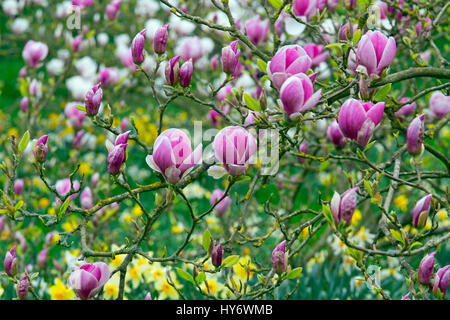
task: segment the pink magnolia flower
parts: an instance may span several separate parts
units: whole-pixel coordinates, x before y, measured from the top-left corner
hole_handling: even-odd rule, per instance
[[[297,45],[288,45],[279,49],[267,66],[267,73],[275,86],[279,91],[283,84],[289,77],[303,73],[303,74],[307,72],[311,66],[312,62],[311,59],[303,48]]]
[[[396,54],[396,43],[394,38],[392,37],[387,38],[385,35],[378,31],[372,31],[370,30],[362,36],[358,44],[356,57],[358,64],[365,66],[369,75],[373,74],[380,75],[383,71],[393,60]]]
[[[336,192],[335,192],[330,204],[330,208],[334,219],[337,224],[342,221],[346,222],[347,224],[351,224],[353,214],[355,210],[357,202],[357,191],[359,190],[359,186],[346,190],[341,196]]]
[[[288,262],[288,255],[286,252],[286,240],[284,240],[273,249],[271,257],[272,267],[275,273],[280,274],[284,273],[286,271]]]
[[[350,98],[343,104],[339,112],[338,119],[338,123],[341,130],[345,137],[349,138],[356,141],[360,144],[364,146],[366,145],[372,135],[375,128],[381,121],[384,111],[385,102],[379,102],[376,104],[369,102],[364,103],[356,99]]]
[[[69,178],[64,178],[66,179],[59,180],[56,182],[55,187],[56,190],[61,197],[65,196],[70,192],[71,188],[71,182]],[[73,190],[78,191],[80,187],[80,182],[76,180],[74,180],[72,185],[73,189]],[[77,193],[70,195],[70,199],[72,200],[77,197],[78,193]]]
[[[228,173],[232,175],[239,175],[246,171],[248,167],[248,163],[250,159],[257,151],[257,142],[254,136],[245,129],[239,126],[229,126],[222,129],[216,136],[213,143],[214,152],[217,159],[223,166]]]
[[[427,223],[427,221],[429,213],[431,206],[432,194],[427,194],[429,195],[425,196],[418,201],[415,206],[413,210],[413,216],[412,223],[414,227],[419,228],[423,228]]]
[[[308,19],[313,16],[316,12],[317,8],[317,0],[295,0],[292,7],[294,15],[298,17],[302,17],[303,16],[307,18]]]
[[[78,130],[82,128],[84,120],[87,118],[84,112],[76,108],[75,105],[83,105],[83,103],[79,102],[70,102],[66,104],[66,106],[64,112],[69,121],[69,122],[74,129]]]
[[[419,281],[423,284],[427,284],[430,282],[434,267],[435,261],[435,256],[437,252],[438,251],[434,251],[424,256],[424,257],[421,261],[419,266],[418,275]]]
[[[249,20],[245,23],[244,28],[247,35],[252,43],[256,45],[267,39],[269,32],[269,20],[265,20],[261,21],[260,17],[256,15],[256,17]]]
[[[31,40],[29,40],[26,44],[22,52],[22,56],[26,63],[30,68],[36,68],[37,64],[41,61],[45,59],[48,53],[48,46],[44,43]]]
[[[163,54],[166,50],[166,47],[168,39],[168,24],[161,26],[156,32],[153,40],[154,46],[154,51],[159,54]]]
[[[86,263],[82,265],[70,275],[69,280],[71,286],[81,300],[86,300],[94,296],[99,293],[101,289],[106,283],[109,279],[110,275],[110,271],[108,266],[102,262],[97,262],[92,264],[90,263]]]
[[[120,11],[119,12],[121,1],[122,0],[112,0],[106,7],[106,15],[109,20],[114,20],[118,18]]]
[[[326,60],[328,56],[328,52],[324,52],[324,47],[323,45],[319,45],[312,43],[308,43],[303,46],[303,48],[311,59],[312,63],[311,65],[313,68],[317,66],[322,62],[326,61]]]
[[[99,73],[98,78],[98,82],[100,82],[104,88],[107,88],[112,85],[116,84],[119,80],[119,74],[117,68],[113,67],[107,67],[102,69]]]
[[[72,0],[72,5],[75,6],[79,6],[83,8],[86,8],[92,5],[94,1],[95,0]]]
[[[414,112],[416,107],[416,103],[414,102],[403,105],[399,110],[398,109],[395,113],[398,118],[403,121],[406,117]],[[404,97],[400,99],[399,100],[400,103],[404,103],[410,100],[409,98],[405,97]]]
[[[328,129],[327,134],[328,139],[335,145],[342,148],[345,147],[346,143],[347,143],[345,138],[336,120],[333,120]]]
[[[408,152],[412,155],[417,155],[421,153],[423,149],[424,127],[424,122],[425,114],[422,114],[413,119],[409,125],[407,131],[406,135],[407,139],[407,148]]]
[[[286,81],[285,81],[280,90],[280,96],[284,110],[292,120],[298,118],[300,114],[316,106],[321,96],[322,92],[320,88],[317,92],[314,92],[313,84],[309,77],[304,74],[299,74],[291,77]]]
[[[240,52],[237,48],[238,41],[237,40],[233,42],[228,46],[222,48],[222,69],[225,73],[229,74],[233,74],[235,72],[237,64],[239,60]]]
[[[223,197],[224,193],[225,192],[219,189],[217,189],[212,192],[210,199],[210,203],[212,207],[215,203],[217,203],[214,209],[217,214],[217,215],[222,216],[226,212],[229,207],[231,202],[231,199],[228,195],[219,202],[218,201]]]
[[[180,179],[190,171],[195,165],[200,163],[202,154],[202,144],[198,145],[196,149],[192,152],[191,143],[187,135],[182,130],[174,128],[171,128],[161,133],[154,142],[153,149],[153,154],[146,157],[147,164],[154,170],[161,173],[169,184],[176,184]]]
[[[80,196],[80,200],[82,208],[87,210],[93,207],[93,197],[91,189],[89,187],[85,187],[83,191]]]
[[[435,91],[431,96],[429,103],[431,111],[436,118],[440,119],[444,117],[448,114],[450,113],[450,96],[446,96],[440,91]]]
[[[437,294],[438,288],[441,291],[442,297],[445,297],[446,291],[448,286],[450,282],[450,265],[448,265],[441,268],[436,272],[433,283],[433,288],[432,290],[434,295],[437,296]]]

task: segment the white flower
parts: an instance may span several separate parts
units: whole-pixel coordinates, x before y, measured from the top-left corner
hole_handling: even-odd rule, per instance
[[[11,26],[11,28],[14,34],[20,34],[25,32],[28,31],[29,27],[29,23],[27,19],[23,18],[16,18],[13,22]]]
[[[62,3],[58,3],[56,7],[56,17],[60,19],[66,17],[72,13],[72,5],[71,1],[63,1]]]
[[[55,58],[54,58],[47,63],[46,67],[48,72],[52,75],[58,75],[62,73],[64,67],[64,63],[62,60]]]
[[[156,32],[163,24],[162,21],[161,21],[157,19],[150,19],[145,22],[146,33],[146,37],[149,39],[153,39]]]
[[[66,81],[66,85],[75,100],[84,100],[87,91],[91,89],[94,85],[93,81],[88,81],[82,77],[80,76],[74,76],[72,77],[67,79]]]
[[[160,6],[158,2],[154,0],[138,0],[136,6],[135,10],[135,14],[138,16],[146,16],[150,17],[152,16],[159,10]]]
[[[97,64],[91,57],[87,56],[86,56],[76,61],[75,66],[75,67],[81,76],[87,80],[96,78]]]

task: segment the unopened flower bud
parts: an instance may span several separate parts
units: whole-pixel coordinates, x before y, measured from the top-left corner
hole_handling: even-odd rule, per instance
[[[190,84],[193,71],[193,66],[192,59],[190,59],[190,60],[186,62],[181,66],[180,71],[180,85],[184,87],[188,87]]]
[[[154,51],[159,54],[161,54],[165,53],[168,39],[168,24],[161,26],[156,32],[153,40],[154,42]]]
[[[4,263],[4,269],[7,275],[11,277],[14,277],[17,272],[17,261],[15,245],[11,250],[6,253]]]
[[[144,29],[138,33],[135,37],[132,42],[131,49],[132,56],[133,58],[133,62],[138,65],[142,63],[143,62],[145,58],[144,54],[144,50],[146,34],[146,29]]]
[[[212,264],[216,267],[217,267],[221,266],[222,262],[223,252],[223,248],[221,243],[220,243],[213,247],[211,254],[211,258]]]
[[[103,94],[101,86],[101,83],[98,83],[98,84],[89,90],[86,94],[85,98],[85,102],[86,112],[91,116],[95,116],[98,112],[99,108],[102,101]]]

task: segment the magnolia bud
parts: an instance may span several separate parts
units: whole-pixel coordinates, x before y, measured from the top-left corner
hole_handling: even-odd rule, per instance
[[[23,300],[27,297],[30,284],[30,281],[27,275],[25,275],[17,284],[17,293],[18,299]]]
[[[223,248],[221,243],[220,243],[213,247],[211,254],[211,258],[212,264],[216,267],[217,267],[221,266],[222,262],[223,252]]]
[[[273,269],[275,273],[280,274],[284,273],[285,272],[287,268],[288,256],[286,253],[286,242],[284,239],[284,241],[277,245],[273,251],[272,254],[271,260]]]
[[[154,42],[154,51],[159,54],[161,54],[165,53],[168,39],[168,24],[161,26],[156,32],[153,40]]]
[[[419,281],[423,284],[427,284],[430,282],[434,267],[435,261],[435,256],[437,252],[437,250],[426,255],[421,261],[419,266],[418,275]]]
[[[172,85],[173,85],[178,81],[179,77],[179,62],[180,56],[176,56],[169,60],[171,61],[166,63],[165,70],[165,77],[167,84]]]
[[[184,87],[188,87],[190,84],[193,71],[193,66],[192,59],[190,59],[190,60],[186,62],[181,66],[180,71],[180,85]]]
[[[101,87],[101,83],[98,83],[97,85],[92,88],[86,93],[85,100],[85,105],[87,114],[91,116],[95,116],[98,112],[100,105],[102,101],[103,93]]]
[[[14,276],[17,272],[17,261],[15,245],[11,250],[7,252],[5,257],[4,264],[4,268],[7,275],[11,277],[15,277]]]
[[[48,134],[43,136],[42,136],[37,140],[34,151],[34,156],[36,161],[42,163],[46,161],[48,149]]]
[[[144,50],[146,34],[146,29],[144,29],[138,33],[135,37],[132,42],[131,49],[132,56],[133,58],[133,62],[138,65],[142,63],[143,62],[145,58],[144,54]]]

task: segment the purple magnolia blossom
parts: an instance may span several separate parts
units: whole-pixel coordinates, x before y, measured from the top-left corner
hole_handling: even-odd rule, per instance
[[[201,161],[202,151],[202,145],[199,144],[196,149],[192,152],[191,143],[187,135],[180,129],[171,128],[161,133],[154,142],[153,149],[153,154],[146,157],[147,164],[154,170],[161,173],[169,184],[176,184],[188,171]]]
[[[421,228],[425,226],[427,222],[428,217],[431,206],[432,195],[430,194],[426,196],[425,196],[418,201],[415,206],[413,210],[413,218],[412,222],[414,227],[419,228]]]
[[[131,49],[132,56],[133,58],[133,62],[137,65],[141,64],[144,60],[145,58],[144,54],[144,50],[146,35],[146,29],[144,29],[138,33],[134,38],[132,42]]]
[[[431,96],[429,104],[431,110],[433,114],[436,118],[440,119],[444,117],[448,114],[450,113],[450,96],[446,96],[440,91],[435,91]]]
[[[313,16],[316,12],[317,8],[317,0],[295,0],[292,8],[294,15],[298,17],[305,17],[308,19]]]
[[[91,189],[89,187],[85,187],[80,196],[80,200],[82,208],[87,210],[93,207],[93,197]]]
[[[335,145],[342,148],[345,147],[346,143],[346,139],[343,134],[336,120],[333,120],[330,125],[327,131],[327,136],[330,141]]]
[[[424,127],[424,122],[425,114],[422,114],[413,119],[409,125],[406,133],[407,139],[407,148],[408,152],[412,155],[417,155],[421,153],[423,149]]]
[[[322,90],[320,88],[318,91],[314,92],[313,84],[309,77],[304,74],[297,74],[296,76],[292,76],[284,82],[280,90],[280,96],[284,110],[292,120],[298,118],[300,114],[316,106],[322,94]]]
[[[356,56],[358,64],[365,66],[369,75],[373,74],[380,75],[383,71],[394,59],[396,54],[396,43],[394,38],[392,37],[387,38],[385,35],[378,31],[372,31],[370,30],[362,36],[358,44]]]
[[[269,20],[265,20],[261,21],[260,17],[256,15],[256,17],[249,20],[245,23],[244,28],[247,35],[252,43],[256,45],[260,44],[263,41],[267,39],[269,32]]]
[[[83,130],[79,130],[76,134],[73,140],[72,145],[74,149],[79,149],[81,146],[81,141],[84,135],[85,131]]]
[[[430,282],[434,267],[435,261],[435,256],[437,252],[437,250],[426,255],[421,261],[419,265],[418,275],[419,281],[423,284],[427,284]]]
[[[226,212],[229,207],[231,202],[231,198],[228,196],[224,197],[221,201],[217,203],[214,209],[217,214],[217,215],[222,216]],[[225,192],[219,189],[217,189],[212,192],[210,199],[210,202],[211,206],[212,206],[223,197],[224,193]]]
[[[70,180],[69,178],[65,178],[67,179],[58,180],[55,185],[55,188],[59,195],[62,197],[66,196],[71,190],[71,187],[74,189],[72,190],[78,191],[80,187],[80,182],[76,180],[73,181],[73,185],[71,186],[71,181]],[[77,193],[70,195],[70,199],[72,200],[77,197],[78,193]]]
[[[346,222],[347,225],[351,224],[352,218],[356,207],[357,201],[357,191],[359,190],[359,186],[346,190],[341,196],[336,192],[335,192],[330,204],[331,211],[335,222],[338,224],[342,221]]]
[[[14,277],[17,272],[17,261],[16,250],[15,245],[11,250],[7,251],[4,261],[4,269],[7,275],[11,277]]]
[[[46,248],[39,252],[39,253],[37,257],[37,262],[39,266],[39,267],[44,269],[46,267],[48,259],[48,249]]]
[[[154,46],[154,50],[156,53],[161,54],[165,53],[168,39],[168,24],[161,26],[156,32],[153,41]]]
[[[183,87],[188,87],[190,84],[192,76],[193,70],[193,66],[192,59],[190,59],[184,63],[183,64],[180,68],[179,74],[180,78],[180,85]]]
[[[111,67],[107,67],[100,70],[98,77],[98,82],[102,83],[102,87],[107,88],[115,84],[119,81],[119,74],[117,68]]]
[[[47,135],[41,136],[37,141],[34,150],[34,156],[36,161],[42,163],[46,161],[48,149],[48,133]]]
[[[96,295],[106,283],[109,279],[110,275],[110,271],[108,266],[102,262],[96,262],[92,264],[88,263],[82,265],[70,275],[69,280],[71,286],[81,300],[86,300]]]
[[[120,10],[119,12],[121,1],[122,0],[112,0],[106,7],[106,15],[109,20],[114,20],[118,18],[119,14]]]
[[[439,269],[435,275],[433,283],[433,293],[436,297],[437,295],[437,291],[438,289],[442,292],[442,297],[445,297],[446,291],[450,281],[450,265],[448,265],[444,267]]]
[[[180,56],[175,56],[166,63],[165,70],[165,77],[167,84],[172,85],[173,85],[178,81],[179,77],[179,62]]]
[[[402,121],[409,115],[413,113],[414,112],[416,107],[416,103],[415,102],[411,102],[402,106],[400,109],[395,112],[396,116]],[[404,103],[409,101],[410,99],[406,97],[404,97],[399,100],[400,103]]]
[[[125,162],[126,158],[126,149],[127,145],[126,143],[124,144],[120,144],[116,145],[109,151],[107,159],[107,167],[108,173],[114,175],[118,174],[123,163]]]
[[[23,278],[18,281],[17,286],[17,295],[19,300],[25,300],[28,294],[30,284],[30,280],[28,276],[26,274]]]
[[[74,129],[79,130],[82,128],[84,121],[87,118],[86,113],[76,108],[75,105],[83,105],[83,103],[79,102],[70,102],[66,104],[66,106],[64,112],[69,121],[69,122]]]
[[[286,240],[284,240],[273,249],[271,257],[272,267],[275,273],[280,274],[284,273],[286,271],[288,262],[288,255],[286,252]]]
[[[48,53],[48,46],[44,43],[31,40],[29,40],[26,44],[22,52],[22,56],[27,65],[31,68],[36,68],[39,62],[45,59]]]
[[[329,53],[323,50],[326,48],[322,45],[318,45],[313,43],[308,43],[303,46],[303,48],[311,59],[311,66],[312,68],[317,67],[320,63],[325,61],[328,57]]]
[[[381,121],[384,112],[385,102],[379,102],[376,104],[369,102],[364,103],[356,99],[350,98],[344,102],[339,112],[338,119],[338,123],[341,130],[345,137],[349,138],[356,141],[361,145],[365,146],[371,137],[375,128]]]
[[[347,21],[339,30],[339,40],[352,40],[354,34],[357,30],[358,27],[359,26],[350,24]]]
[[[85,100],[85,106],[87,114],[91,116],[95,116],[97,114],[101,104],[102,100],[103,94],[101,86],[101,83],[98,83],[97,85],[92,88],[86,93]]]
[[[220,267],[222,263],[223,252],[223,248],[221,242],[213,247],[211,254],[211,260],[212,264],[216,267]]]
[[[238,41],[237,40],[233,42],[228,46],[223,48],[222,49],[222,69],[225,73],[229,74],[233,74],[235,72],[237,64],[239,60],[240,52],[237,48]]]
[[[246,171],[248,167],[248,163],[250,159],[257,151],[257,142],[254,136],[245,129],[239,126],[228,126],[219,131],[214,140],[213,144],[215,155],[217,159],[231,175],[239,175]]]
[[[79,6],[83,8],[86,8],[92,5],[94,1],[95,0],[71,0],[73,6]]]
[[[310,68],[312,63],[311,59],[303,48],[297,45],[288,45],[279,49],[267,66],[267,71],[268,75],[277,89],[279,90],[285,81],[292,76],[300,74],[305,74]]]
[[[19,195],[22,194],[22,193],[24,189],[24,179],[16,179],[14,183],[14,190],[15,194]]]
[[[20,108],[22,112],[26,113],[28,109],[29,102],[29,98],[27,97],[23,97],[20,102]]]

